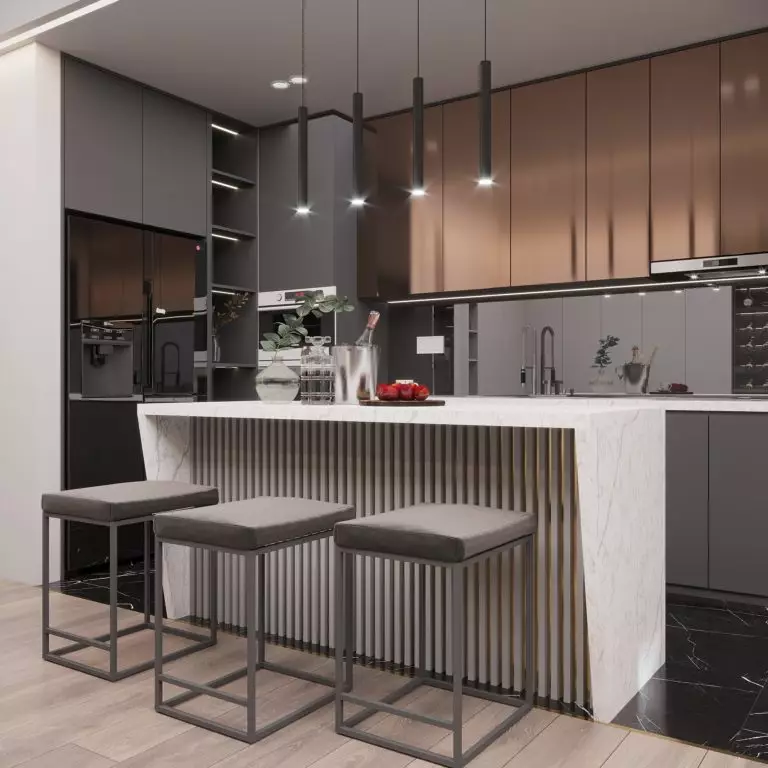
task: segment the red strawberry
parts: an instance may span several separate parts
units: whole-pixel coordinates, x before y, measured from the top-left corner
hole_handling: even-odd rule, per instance
[[[399,396],[400,400],[409,401],[414,399],[414,384],[409,383],[407,384],[400,384],[398,388],[399,388]]]

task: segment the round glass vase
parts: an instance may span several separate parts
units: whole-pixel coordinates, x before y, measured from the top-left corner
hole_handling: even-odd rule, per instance
[[[613,391],[615,383],[610,371],[606,368],[597,368],[597,375],[590,382],[590,387],[592,392],[597,394],[604,393],[609,393]]]
[[[284,364],[279,354],[275,354],[271,363],[255,377],[255,388],[260,400],[267,402],[290,402],[296,399],[300,388],[300,375]]]

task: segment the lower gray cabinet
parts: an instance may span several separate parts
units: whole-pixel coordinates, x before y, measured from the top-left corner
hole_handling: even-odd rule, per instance
[[[768,427],[768,415],[752,414],[712,414],[710,418],[709,457],[710,533],[709,589],[760,595],[768,595],[768,495],[766,491],[766,438]]]
[[[708,505],[709,445],[708,441],[709,415],[705,413],[667,413],[666,458],[666,537],[667,541],[666,576],[667,583],[691,587],[706,588],[708,584]]]

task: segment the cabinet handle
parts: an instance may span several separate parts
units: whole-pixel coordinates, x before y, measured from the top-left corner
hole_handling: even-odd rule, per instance
[[[695,213],[692,199],[689,199],[688,214],[688,229],[689,251],[689,258],[694,258],[695,252]]]
[[[609,212],[608,227],[608,265],[609,277],[614,277],[614,226],[613,211]]]
[[[573,281],[578,280],[577,267],[577,253],[576,230],[576,225],[575,218],[572,214],[570,221],[570,239],[571,261],[571,276]]]

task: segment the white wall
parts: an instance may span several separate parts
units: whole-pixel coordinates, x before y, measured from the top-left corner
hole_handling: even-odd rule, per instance
[[[0,278],[3,287],[0,303],[0,359],[4,362],[0,384],[0,577],[31,584],[41,583],[41,492],[61,488],[62,414],[61,336],[62,234],[61,167],[61,87],[59,54],[36,43],[0,56],[0,180]],[[59,565],[58,525],[52,527],[52,576],[57,578]]]

